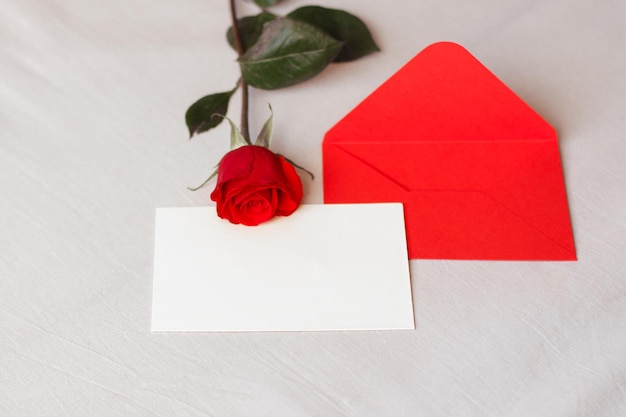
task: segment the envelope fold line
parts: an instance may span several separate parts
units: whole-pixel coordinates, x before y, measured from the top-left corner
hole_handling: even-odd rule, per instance
[[[366,161],[339,145],[335,145],[338,149],[344,152],[370,168],[371,169],[387,179],[403,189],[407,192],[413,191],[407,186],[403,184],[397,180],[391,177],[376,167],[372,164]]]
[[[554,243],[559,246],[568,253],[575,256],[575,252],[573,252],[568,248],[555,239],[544,232],[539,228],[530,222],[510,208],[508,206],[492,196],[488,192],[481,190],[467,190],[479,193],[484,195],[509,212],[518,218],[525,223],[534,230],[542,235]]]

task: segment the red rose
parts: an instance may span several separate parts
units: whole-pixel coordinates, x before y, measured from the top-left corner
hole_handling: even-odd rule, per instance
[[[299,176],[292,165],[283,157],[275,154],[264,147],[252,145],[246,145],[233,150],[226,154],[219,163],[217,184],[210,197],[216,203],[218,216],[228,220],[232,223],[253,226],[269,220],[275,216],[287,216],[293,213],[299,205],[303,196],[302,184]]]

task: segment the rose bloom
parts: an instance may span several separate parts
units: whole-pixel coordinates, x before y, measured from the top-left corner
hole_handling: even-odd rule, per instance
[[[226,154],[219,163],[217,183],[215,188],[210,197],[216,204],[218,216],[228,220],[232,223],[253,226],[269,220],[275,216],[288,216],[296,210],[302,200],[303,192],[301,180],[294,167],[283,157],[275,154],[264,147],[252,145],[246,145],[233,150]]]

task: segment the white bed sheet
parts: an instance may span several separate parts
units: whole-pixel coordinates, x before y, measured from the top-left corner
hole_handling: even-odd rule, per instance
[[[572,263],[411,261],[416,330],[367,332],[151,334],[150,330],[154,211],[157,206],[206,206],[209,190],[192,193],[185,189],[204,180],[229,144],[226,125],[188,142],[183,116],[187,106],[203,94],[230,89],[237,81],[235,57],[222,38],[228,23],[227,1],[67,0],[5,0],[0,10],[0,403],[0,416],[361,416],[626,416],[626,52],[626,1],[568,0],[502,2],[493,0],[394,1],[352,0],[319,0],[315,4],[346,9],[366,21],[383,51],[351,64],[334,65],[310,82],[278,92],[252,92],[252,127],[258,129],[267,116],[270,101],[275,113],[275,148],[318,174],[314,182],[305,178],[305,203],[322,203],[320,142],[325,131],[377,86],[425,46],[441,39],[461,43],[558,129],[579,262]],[[274,10],[282,14],[306,3],[290,0]],[[231,115],[237,121],[239,96],[232,102]],[[251,3],[244,3],[241,14],[256,12]]]

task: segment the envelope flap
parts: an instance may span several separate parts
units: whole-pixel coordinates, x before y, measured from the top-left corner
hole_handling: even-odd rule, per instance
[[[427,47],[376,90],[327,133],[325,140],[333,142],[363,142],[462,141],[477,141],[556,140],[556,133],[552,127],[463,47],[449,42],[440,42]]]

